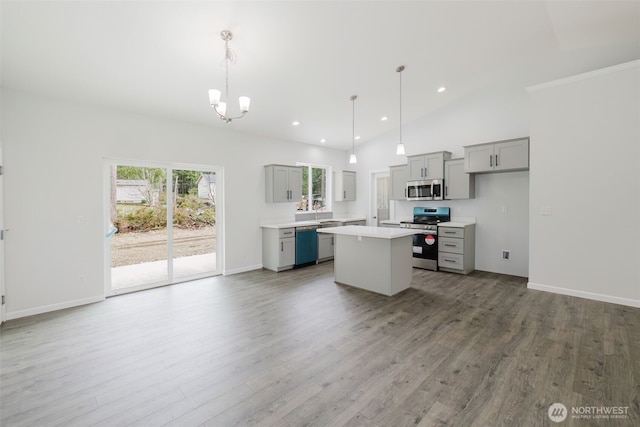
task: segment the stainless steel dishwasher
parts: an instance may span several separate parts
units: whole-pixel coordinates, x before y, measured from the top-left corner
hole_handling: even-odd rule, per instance
[[[309,226],[301,226],[295,228],[295,266],[298,266],[310,264],[316,264],[318,255],[317,228],[316,224]]]

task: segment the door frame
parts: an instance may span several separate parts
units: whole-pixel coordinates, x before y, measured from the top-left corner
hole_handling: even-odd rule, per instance
[[[223,274],[224,252],[224,221],[223,217],[224,207],[224,177],[223,170],[221,166],[167,162],[147,161],[117,158],[103,158],[103,224],[105,224],[105,232],[103,239],[104,290],[106,297],[190,281]],[[111,190],[110,169],[112,165],[121,165],[167,169],[167,175],[166,183],[167,217],[167,280],[135,286],[114,292],[111,288],[111,254],[110,239],[106,237],[109,232],[109,225],[111,217],[110,204]],[[173,279],[173,187],[173,170],[193,170],[205,172],[214,172],[216,176],[216,268],[214,271]]]
[[[369,188],[370,198],[369,209],[370,213],[369,217],[371,222],[369,225],[374,226],[378,226],[377,209],[377,177],[388,177],[390,180],[390,171],[387,169],[382,169],[380,170],[376,170],[370,171],[369,181]],[[391,209],[390,207],[389,211],[390,219],[392,216]],[[390,199],[389,204],[390,206]]]
[[[6,316],[6,299],[5,276],[5,241],[6,231],[4,228],[4,190],[3,185],[4,175],[3,148],[0,141],[0,232],[2,235],[0,239],[0,296],[2,297],[2,301],[0,301],[0,324],[4,323]]]

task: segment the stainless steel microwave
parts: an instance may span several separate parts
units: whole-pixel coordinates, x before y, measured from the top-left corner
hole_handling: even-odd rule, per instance
[[[422,181],[407,181],[407,200],[443,200],[443,188],[444,190],[443,180],[426,180]]]

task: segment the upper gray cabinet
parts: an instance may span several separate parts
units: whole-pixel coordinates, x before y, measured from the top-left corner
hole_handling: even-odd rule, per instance
[[[266,203],[293,202],[299,202],[302,197],[302,170],[299,166],[276,165],[265,165],[265,186]]]
[[[409,170],[409,180],[442,179],[444,179],[444,161],[451,158],[451,153],[447,151],[442,151],[440,152],[428,153],[419,155],[409,156],[407,157]]]
[[[465,160],[465,172],[470,173],[497,172],[524,170],[529,169],[529,137],[521,138],[468,146],[464,146]]]
[[[356,172],[343,170],[343,171],[334,172],[334,201],[356,201]]]
[[[389,166],[390,174],[390,191],[389,200],[406,200],[407,197],[406,192],[407,190],[406,183],[409,179],[409,168],[407,164],[403,165]]]
[[[448,200],[465,199],[471,199],[475,197],[475,175],[471,174],[465,172],[465,159],[462,158],[458,159],[445,160],[444,198]]]

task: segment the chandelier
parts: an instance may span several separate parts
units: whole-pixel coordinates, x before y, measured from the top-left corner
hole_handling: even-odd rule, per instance
[[[405,68],[404,64],[396,68],[396,72],[400,73],[399,74],[400,88],[399,92],[400,94],[399,101],[400,99],[399,106],[399,129],[400,133],[399,137],[399,142],[396,148],[396,155],[405,155],[405,147],[402,141],[402,72]]]
[[[236,55],[229,47],[229,42],[233,37],[232,31],[225,30],[221,32],[221,38],[225,43],[225,55],[224,59],[226,72],[225,87],[225,102],[221,101],[221,91],[216,89],[211,89],[208,91],[210,103],[220,119],[226,123],[230,122],[234,119],[242,118],[249,110],[250,104],[250,98],[246,96],[239,96],[239,103],[241,114],[237,116],[233,117],[227,115],[227,102],[229,98],[229,63],[236,63]]]

